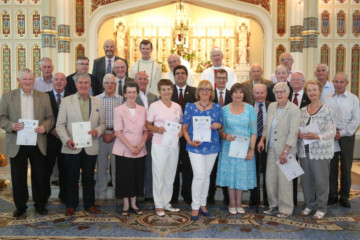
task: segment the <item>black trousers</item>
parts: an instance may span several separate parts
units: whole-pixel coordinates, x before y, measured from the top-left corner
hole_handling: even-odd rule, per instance
[[[67,208],[76,208],[79,203],[79,188],[78,181],[79,183],[80,170],[82,170],[82,178],[83,196],[84,208],[87,209],[93,206],[95,201],[94,178],[94,172],[97,156],[98,155],[87,155],[84,149],[80,153],[76,154],[64,154],[64,158],[65,166],[67,170],[66,180],[66,184],[67,198],[65,204]]]
[[[330,185],[329,198],[332,199],[338,198],[338,194],[342,198],[348,199],[349,197],[351,185],[351,169],[353,160],[353,156],[355,140],[355,135],[351,135],[353,136],[348,136],[342,137],[338,140],[341,150],[340,152],[336,152],[331,160],[330,165],[330,180],[329,178]],[[340,190],[338,193],[338,177],[339,161],[340,163],[340,170],[341,174],[340,179]]]
[[[258,152],[257,147],[258,144],[261,138],[262,137],[258,137],[256,142],[255,149],[256,170],[257,183],[257,187],[254,187],[256,188],[250,190],[250,205],[254,206],[258,206],[259,205],[261,201],[260,186],[260,180],[261,172],[263,177],[262,181],[263,185],[263,191],[262,189],[263,195],[263,199],[264,205],[268,206],[267,192],[266,187],[266,170],[267,154],[265,150],[261,151],[263,152]]]
[[[65,154],[61,153],[62,144],[60,140],[61,139],[57,139],[53,136],[48,135],[47,138],[48,138],[47,145],[47,157],[46,155],[47,163],[47,172],[46,170],[47,176],[46,184],[47,186],[47,198],[48,200],[51,194],[51,183],[50,185],[52,172],[55,164],[57,161],[58,166],[59,176],[59,198],[62,202],[66,202],[66,169],[64,161],[64,155]]]
[[[172,200],[178,200],[179,195],[180,191],[180,174],[178,173],[182,172],[181,196],[185,199],[191,200],[192,199],[191,194],[191,187],[192,183],[193,175],[192,169],[189,156],[187,151],[186,150],[186,141],[184,137],[183,137],[179,139],[180,146],[179,157],[178,165],[176,173],[173,187],[173,191]]]
[[[217,170],[219,154],[216,159],[215,163],[210,176],[210,181],[208,195],[209,198],[214,198],[216,193],[216,184]],[[229,200],[228,189],[227,187],[222,187],[223,192],[224,200],[228,201]]]
[[[28,162],[28,158],[31,166],[31,174],[32,192],[33,200],[35,203],[35,208],[41,208],[45,206],[47,198],[46,193],[46,173],[46,159],[44,155],[39,150],[38,146],[20,146],[19,152],[14,158],[10,158],[11,168],[11,176],[13,192],[13,196],[15,205],[18,210],[23,211],[27,208],[26,204],[29,198],[27,180]]]

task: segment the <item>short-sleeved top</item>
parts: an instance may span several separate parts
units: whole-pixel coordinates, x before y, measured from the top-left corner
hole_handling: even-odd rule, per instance
[[[170,102],[172,103],[170,108],[165,105],[161,100],[158,100],[150,105],[148,112],[147,119],[147,121],[155,123],[154,124],[154,126],[159,127],[164,127],[167,120],[178,123],[182,123],[182,114],[183,116],[182,110],[180,105],[174,102]],[[156,132],[154,132],[153,135],[152,139],[152,143],[159,144],[161,144],[162,136],[163,135]]]
[[[219,123],[223,126],[223,114],[221,104],[215,102],[212,106],[212,108],[204,111],[199,110],[195,104],[196,103],[187,103],[185,109],[183,119],[183,124],[189,124],[188,131],[192,140],[193,138],[193,125],[192,121],[194,116],[211,116],[211,124],[215,123],[215,122]],[[203,154],[207,154],[218,153],[221,149],[219,134],[219,130],[211,130],[211,142],[202,142],[198,147],[194,147],[188,144],[186,146],[186,150],[194,153]]]

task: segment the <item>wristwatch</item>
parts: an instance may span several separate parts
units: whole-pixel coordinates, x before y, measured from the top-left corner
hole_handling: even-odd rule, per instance
[[[288,153],[288,151],[284,150],[283,153],[284,151],[287,155]]]

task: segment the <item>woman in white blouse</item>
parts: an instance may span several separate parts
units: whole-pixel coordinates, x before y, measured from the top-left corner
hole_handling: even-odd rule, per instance
[[[326,212],[326,208],[329,191],[329,174],[330,160],[332,159],[334,152],[334,139],[336,132],[333,116],[330,109],[321,103],[320,99],[322,91],[322,85],[319,81],[313,80],[308,80],[305,85],[304,90],[311,102],[308,106],[302,108],[300,115],[300,126],[299,137],[298,154],[301,160],[301,165],[305,173],[301,177],[301,179],[306,207],[300,214],[307,217],[314,209],[316,211],[312,218],[316,220],[323,218]],[[319,132],[312,130],[314,128],[319,130]],[[309,142],[305,140],[316,140]]]

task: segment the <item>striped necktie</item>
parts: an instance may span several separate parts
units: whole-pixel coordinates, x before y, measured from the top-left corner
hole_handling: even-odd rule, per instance
[[[258,107],[257,122],[257,131],[258,137],[262,136],[263,128],[263,108],[262,110],[263,103],[260,103]]]

